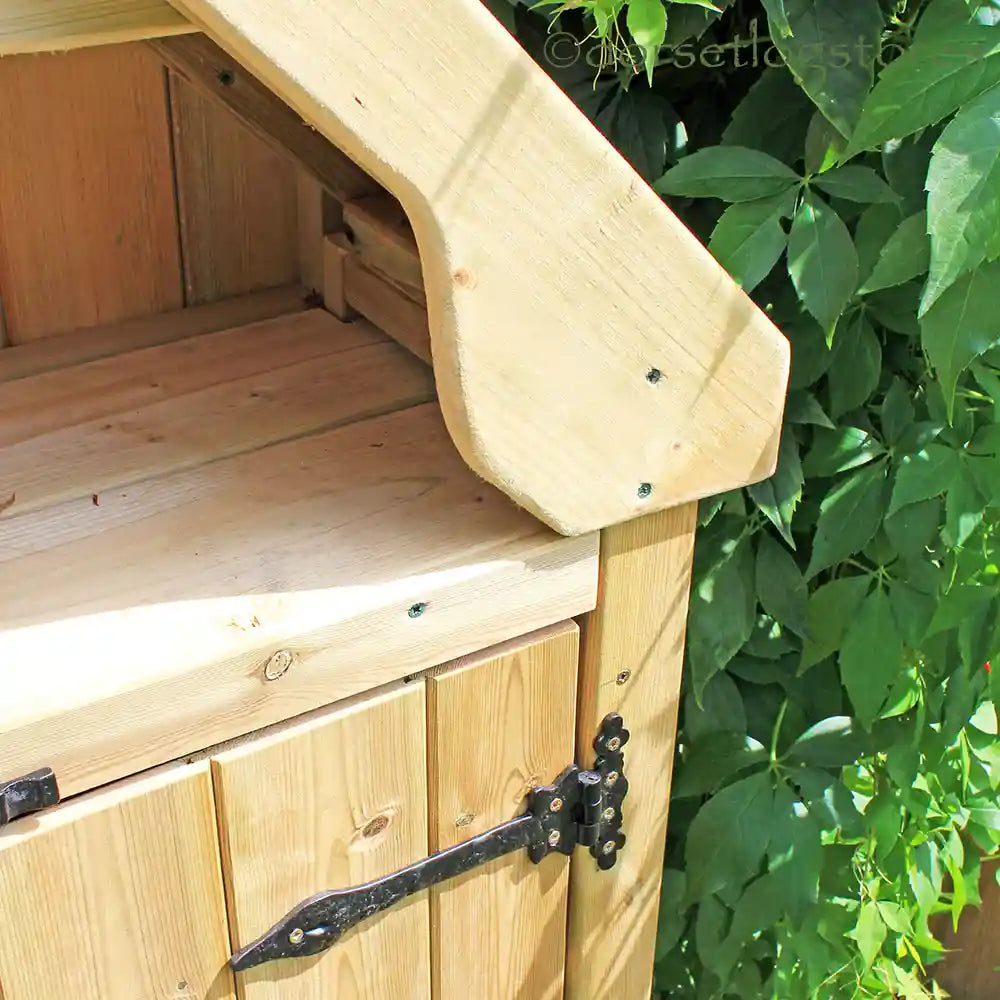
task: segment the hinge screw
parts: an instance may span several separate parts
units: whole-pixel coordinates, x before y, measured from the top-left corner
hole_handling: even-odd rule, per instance
[[[561,833],[557,830],[552,830],[549,834],[547,840],[550,847],[554,847],[558,846],[561,840]]]
[[[420,617],[426,609],[427,605],[425,602],[418,602],[409,607],[408,612],[407,611],[409,617],[414,619]]]
[[[616,814],[614,808],[610,807],[605,809],[602,813],[602,819],[606,822],[610,822],[614,819]]]
[[[562,809],[564,804],[562,799],[556,796],[551,802],[549,808],[549,812],[558,812]]]
[[[619,775],[617,771],[611,771],[606,775],[605,779],[605,783],[608,787],[612,787],[618,781]]]
[[[615,849],[616,846],[614,841],[608,841],[603,844],[602,849],[602,854],[606,856],[611,854]]]
[[[621,745],[621,739],[618,737],[614,737],[609,740],[607,746],[610,751],[614,752],[620,749]]]
[[[292,945],[299,945],[304,941],[305,935],[304,931],[300,928],[295,928],[289,935],[289,940]]]
[[[617,676],[616,681],[618,685],[623,685],[629,681],[631,677],[631,671],[626,669],[621,671]]]

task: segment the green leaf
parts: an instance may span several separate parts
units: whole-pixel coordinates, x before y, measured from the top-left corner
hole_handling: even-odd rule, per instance
[[[722,962],[715,965],[711,970],[721,978],[727,977],[741,950],[758,931],[774,926],[783,915],[787,894],[784,880],[766,872],[747,886],[734,908],[733,919],[722,952]]]
[[[858,944],[863,962],[863,968],[867,970],[871,967],[876,957],[880,954],[887,935],[887,929],[875,902],[868,901],[861,904],[859,912],[858,921],[854,929],[849,934]]]
[[[635,41],[642,50],[649,83],[652,85],[653,72],[660,49],[664,41],[666,30],[666,10],[661,0],[629,0],[627,11],[627,27]]]
[[[1000,39],[993,29],[976,25],[955,27],[932,37],[919,37],[905,53],[886,67],[864,104],[856,128],[851,136],[843,158],[848,159],[865,149],[874,149],[887,140],[903,138],[941,120],[1000,81]]]
[[[781,219],[789,217],[794,209],[794,193],[789,191],[771,197],[731,205],[721,216],[712,233],[708,249],[744,290],[751,291],[767,276],[785,249],[788,238],[781,224]]]
[[[799,674],[834,653],[841,645],[848,626],[854,619],[857,610],[871,586],[871,579],[867,576],[851,576],[832,581],[820,587],[810,595],[807,616],[808,637],[804,645],[799,670]]]
[[[813,115],[806,133],[804,145],[805,151],[804,159],[807,174],[816,174],[821,173],[835,166],[846,144],[845,138],[828,120],[821,112],[817,111]]]
[[[939,499],[933,498],[928,500],[908,505],[886,517],[883,525],[890,542],[899,554],[911,558],[923,557],[925,548],[932,544],[941,521],[941,504]]]
[[[853,763],[870,749],[871,740],[867,735],[858,731],[852,718],[845,716],[833,716],[813,725],[795,740],[787,752],[787,757],[790,761],[823,767],[837,767]]]
[[[958,584],[939,598],[935,612],[927,630],[927,635],[930,636],[959,627],[965,620],[978,617],[988,608],[994,596],[993,588],[967,584]]]
[[[771,775],[766,771],[737,781],[718,792],[703,805],[691,823],[686,840],[685,853],[689,899],[696,900],[728,887],[740,886],[755,872],[763,857],[768,845],[774,798]]]
[[[686,750],[671,788],[671,796],[676,799],[702,795],[715,791],[719,785],[742,770],[767,763],[768,753],[765,747],[751,737],[728,730],[715,730],[693,740]]]
[[[806,575],[809,579],[822,570],[860,551],[874,536],[885,513],[887,499],[884,467],[882,463],[859,470],[835,485],[822,501],[814,539],[812,555]]]
[[[962,109],[944,130],[934,147],[927,177],[928,205],[928,226],[931,248],[930,273],[921,303],[921,313],[925,312],[959,276],[1000,255],[1000,86],[996,86]]]
[[[943,293],[920,320],[922,344],[935,371],[943,392],[950,420],[953,411],[955,389],[959,375],[981,354],[1000,343],[1000,311],[996,306],[997,289],[1000,285],[1000,262],[993,262],[960,279]]]
[[[816,430],[813,439],[813,446],[802,465],[806,477],[829,477],[865,464],[886,453],[881,444],[860,428],[845,426],[828,431]]]
[[[686,893],[686,874],[675,869],[667,868],[663,871],[657,928],[657,936],[655,957],[658,962],[679,941],[687,922],[687,916],[683,903]]]
[[[985,502],[980,494],[969,468],[963,465],[959,475],[949,486],[946,497],[946,532],[951,545],[959,547],[965,544],[982,521],[985,513]]]
[[[766,534],[761,534],[758,547],[756,566],[757,596],[763,610],[777,622],[804,637],[807,630],[806,618],[808,597],[806,584],[796,562],[787,550]]]
[[[814,178],[811,183],[831,196],[861,203],[892,202],[897,199],[895,193],[875,171],[868,167],[849,165],[834,169]]]
[[[811,814],[791,792],[783,781],[775,790],[774,811],[770,843],[767,852],[770,877],[782,888],[784,906],[795,923],[799,924],[817,900],[822,860],[821,832]]]
[[[799,454],[799,446],[791,430],[787,427],[782,430],[776,471],[770,478],[760,483],[749,486],[747,491],[753,501],[777,529],[787,543],[794,548],[791,527],[793,515],[801,497],[804,480]]]
[[[845,136],[849,135],[858,119],[862,104],[872,85],[875,57],[883,24],[883,16],[876,0],[852,0],[849,4],[839,0],[762,0],[770,23],[779,27],[772,34],[772,40],[803,89],[822,112]]]
[[[743,539],[694,586],[691,593],[688,628],[688,654],[691,664],[693,688],[699,704],[706,685],[717,672],[723,669],[750,636],[756,619],[753,554],[748,539]]]
[[[859,265],[859,277],[863,283],[871,274],[886,243],[897,229],[902,219],[902,214],[897,203],[876,203],[865,209],[860,216],[856,225],[854,239]]]
[[[893,380],[881,407],[881,423],[883,434],[889,444],[895,444],[910,425],[914,422],[915,412],[912,400],[912,392],[906,382],[897,376]]]
[[[794,390],[788,394],[785,410],[785,418],[788,423],[797,424],[808,424],[832,430],[835,426],[829,417],[825,413],[813,394],[802,390]]]
[[[925,211],[920,211],[903,220],[884,246],[871,272],[860,288],[859,293],[863,294],[902,284],[928,271],[930,256],[930,240],[927,234],[927,216]]]
[[[960,473],[959,456],[956,450],[945,445],[931,444],[918,453],[904,457],[897,471],[888,513],[892,514],[902,507],[942,495]]]
[[[895,621],[888,596],[881,588],[877,588],[863,603],[855,620],[848,629],[839,657],[841,677],[857,716],[867,728],[874,721],[900,672],[902,664],[902,640]]]
[[[793,221],[788,248],[788,271],[800,299],[805,307],[818,321],[829,339],[837,320],[846,306],[857,284],[858,261],[854,245],[847,228],[835,211],[808,192],[803,199]]]
[[[648,182],[660,176],[668,164],[676,161],[686,142],[686,132],[671,104],[659,94],[643,87],[634,87],[627,89],[617,88],[610,99],[606,100],[594,119],[594,123],[628,160],[637,172]]]
[[[722,142],[727,145],[747,147],[761,150],[784,162],[794,162],[800,152],[812,112],[811,104],[785,67],[765,69],[733,112],[722,136]]]
[[[661,194],[691,197],[714,197],[730,202],[751,201],[788,192],[801,184],[801,178],[789,167],[765,153],[758,150],[735,146],[713,146],[685,156],[653,185],[655,190]]]
[[[828,376],[830,395],[830,412],[835,419],[866,402],[877,388],[882,364],[882,354],[880,342],[871,324],[861,310],[856,315],[838,326],[833,346],[831,364]]]

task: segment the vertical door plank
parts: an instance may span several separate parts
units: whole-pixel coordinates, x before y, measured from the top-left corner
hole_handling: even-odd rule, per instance
[[[526,793],[535,785],[551,783],[573,759],[576,689],[579,637],[576,625],[570,621],[458,661],[428,679],[431,819],[432,850],[449,848],[523,812]],[[563,992],[569,858],[553,854],[536,867],[523,851],[475,870],[431,890],[433,1000],[561,1000]]]
[[[572,861],[567,984],[568,1000],[647,1000],[650,992],[681,674],[697,505],[689,504],[606,529],[601,534],[600,583],[597,608],[585,618],[580,673],[580,702],[577,753],[583,762],[593,757],[592,742],[601,720],[610,712],[621,712],[632,735],[624,754],[629,791],[623,811],[627,842],[614,869],[599,873],[589,856],[579,851]]]
[[[227,931],[210,774],[207,763],[169,770],[71,802],[39,818],[19,821],[0,837],[0,979],[5,1000],[138,1000],[143,997],[176,1000],[231,1000],[234,987],[227,966]]]
[[[170,87],[178,197],[187,305],[197,305],[299,280],[298,197],[296,169],[291,160],[278,154],[243,126],[230,112],[204,97],[182,77],[170,71]]]
[[[427,850],[425,706],[423,684],[401,686],[349,707],[325,711],[214,757],[213,768],[219,804],[224,868],[234,948],[245,945],[266,931],[296,904],[320,891],[364,883],[425,857]],[[240,1000],[429,1000],[428,903],[424,892],[361,924],[321,956],[267,964],[237,976]]]
[[[9,340],[16,344],[81,327],[109,323],[179,307],[182,303],[178,244],[164,78],[161,65],[140,43],[45,56],[18,56],[0,59],[0,283]]]

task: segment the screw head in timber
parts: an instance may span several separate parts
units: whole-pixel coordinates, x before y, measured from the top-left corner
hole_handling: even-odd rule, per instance
[[[558,846],[561,840],[561,833],[557,830],[551,830],[548,835],[547,841],[550,847],[554,847]]]
[[[619,775],[617,771],[610,771],[605,777],[605,784],[609,787],[613,787],[616,783],[618,781]]]
[[[558,797],[554,797],[549,806],[549,812],[558,812],[562,810],[564,804],[562,799]]]
[[[299,945],[305,940],[305,932],[300,928],[294,928],[289,935],[289,942],[293,945]]]

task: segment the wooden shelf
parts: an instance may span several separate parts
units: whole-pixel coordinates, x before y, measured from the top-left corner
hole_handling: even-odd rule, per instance
[[[558,537],[468,470],[449,439],[435,401],[431,371],[364,321],[346,324],[315,310],[177,341],[5,383],[0,390],[0,688],[0,775],[21,774],[43,764],[56,768],[64,794],[78,792],[588,610],[597,600],[597,537]]]

